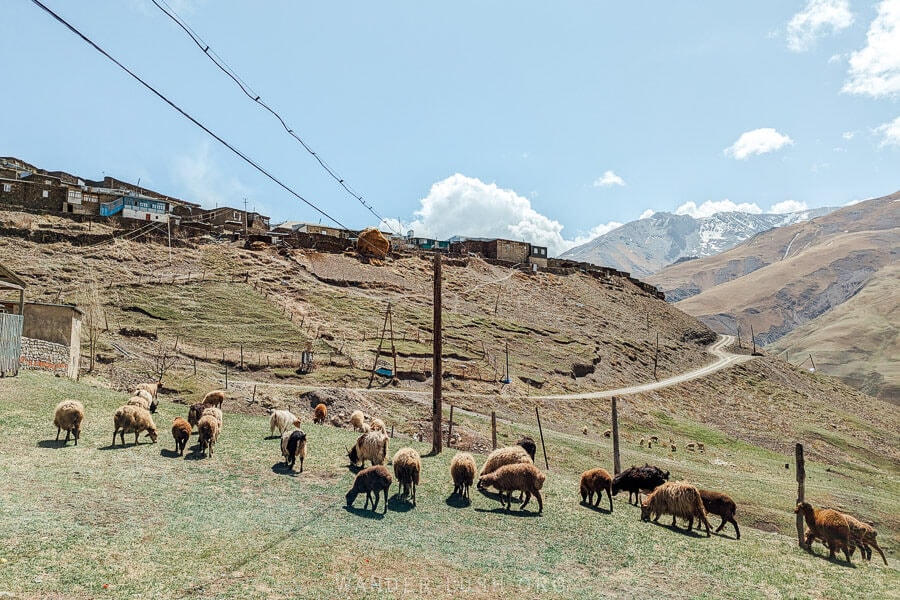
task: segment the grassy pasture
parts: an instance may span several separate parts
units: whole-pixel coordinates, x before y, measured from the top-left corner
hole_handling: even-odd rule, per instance
[[[688,423],[697,438],[718,444],[734,465],[721,470],[701,455],[663,459],[630,447],[622,461],[628,464],[651,460],[681,476],[730,492],[738,501],[742,540],[734,541],[732,528],[710,538],[669,528],[666,516],[657,525],[639,522],[639,510],[617,496],[612,514],[579,505],[577,484],[580,471],[599,464],[611,470],[608,449],[583,437],[546,432],[551,468],[545,488],[545,512],[536,517],[536,506],[507,514],[496,499],[473,491],[469,507],[447,497],[452,489],[447,469],[453,451],[426,458],[416,508],[392,497],[387,513],[345,508],[344,496],[353,479],[344,452],[356,437],[351,431],[305,424],[310,447],[304,474],[291,474],[282,467],[278,440],[270,437],[266,418],[226,413],[224,428],[213,458],[198,458],[193,437],[184,458],[175,456],[169,428],[173,417],[186,415],[186,407],[163,400],[155,419],[160,431],[159,444],[142,443],[111,448],[112,412],[127,399],[121,393],[25,371],[18,378],[0,379],[0,470],[0,597],[29,598],[377,598],[615,597],[802,598],[896,597],[900,580],[893,552],[888,567],[855,559],[852,565],[829,561],[821,544],[810,554],[799,549],[792,535],[793,472],[784,474],[784,456],[743,443],[729,442]],[[810,464],[808,495],[858,503],[877,514],[897,513],[900,503],[897,476],[873,478],[871,471],[848,464],[832,472]],[[56,402],[68,397],[81,399],[88,414],[79,446],[56,444],[51,415]],[[394,439],[390,453],[407,444],[427,454],[429,445]],[[750,522],[769,521],[781,533],[752,528]],[[510,438],[521,429],[504,425]]]

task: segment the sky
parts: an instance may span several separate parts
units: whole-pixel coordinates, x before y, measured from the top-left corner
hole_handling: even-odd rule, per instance
[[[662,211],[704,216],[723,210],[781,213],[824,206],[840,206],[900,190],[900,0],[764,0],[745,2],[473,1],[436,2],[160,0],[40,0],[50,9],[158,92],[151,91],[30,0],[2,0],[0,51],[5,63],[0,82],[0,155],[95,180],[107,175],[207,207],[245,205],[279,222],[293,220],[359,229],[372,225],[422,237],[499,237],[546,245],[552,257],[625,223]],[[248,95],[210,57],[244,85]]]

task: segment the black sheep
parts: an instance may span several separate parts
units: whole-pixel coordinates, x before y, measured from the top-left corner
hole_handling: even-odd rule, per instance
[[[367,508],[370,501],[372,502],[372,508],[373,512],[377,509],[377,505],[379,501],[379,493],[383,491],[385,503],[385,507],[384,512],[387,513],[388,491],[392,482],[392,477],[387,468],[382,465],[376,465],[361,470],[357,475],[351,489],[346,495],[347,506],[351,507],[359,494],[365,492],[366,494],[366,502],[363,509]],[[372,492],[374,492],[374,500],[372,497]]]
[[[629,502],[631,502],[633,493],[636,497],[637,501],[635,505],[640,502],[640,496],[641,492],[647,493],[651,492],[664,483],[669,480],[669,471],[663,471],[657,467],[646,464],[642,467],[638,467],[632,466],[618,474],[613,478],[612,487],[612,494],[617,495],[619,491],[629,491]]]
[[[536,442],[531,436],[525,436],[516,443],[520,446],[529,454],[530,458],[534,461],[536,453]]]

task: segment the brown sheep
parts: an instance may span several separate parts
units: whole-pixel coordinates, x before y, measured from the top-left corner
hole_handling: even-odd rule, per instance
[[[84,407],[82,403],[75,400],[64,400],[56,406],[54,414],[54,424],[57,428],[57,432],[56,441],[58,441],[61,431],[65,430],[67,434],[65,440],[64,444],[68,443],[71,433],[74,437],[76,447],[80,436],[81,427],[84,417]]]
[[[222,405],[225,399],[225,392],[222,390],[215,390],[207,393],[203,398],[202,402],[209,405],[221,408]]]
[[[190,406],[187,419],[192,427],[196,427],[203,413],[206,409],[211,407],[211,405],[203,403],[197,403]]]
[[[388,492],[393,479],[387,468],[382,465],[375,465],[364,469],[358,473],[350,490],[346,495],[347,507],[351,507],[359,494],[365,492],[366,496],[365,509],[371,501],[373,513],[377,508],[379,500],[379,493],[383,492],[384,496],[385,504],[384,512],[387,513],[388,497]],[[374,499],[371,495],[374,491]]]
[[[649,521],[651,516],[655,514],[653,521],[658,522],[659,517],[664,514],[671,514],[673,518],[672,527],[676,527],[676,518],[679,517],[688,521],[688,532],[692,529],[694,517],[705,526],[707,537],[710,537],[710,526],[705,514],[702,499],[698,490],[692,485],[685,482],[666,482],[658,487],[645,498],[641,506],[641,520]]]
[[[737,522],[734,517],[736,510],[736,503],[727,495],[723,493],[702,489],[698,489],[706,512],[720,516],[722,521],[715,531],[718,534],[724,527],[726,522],[730,523],[734,526],[736,534],[736,539],[740,539],[740,531]]]
[[[192,434],[192,427],[186,420],[180,417],[176,417],[173,421],[171,431],[176,444],[176,453],[183,456],[185,448]]]
[[[411,499],[413,505],[416,506],[416,489],[419,482],[422,468],[421,458],[418,452],[414,448],[405,447],[398,450],[393,457],[392,460],[394,471],[400,490],[400,494]]]
[[[484,489],[480,478],[494,471],[502,466],[510,464],[525,463],[531,464],[533,462],[526,449],[518,445],[499,448],[489,454],[479,474],[478,489]]]
[[[595,507],[598,507],[604,491],[607,493],[610,506],[610,512],[613,512],[612,495],[612,478],[606,470],[601,468],[596,468],[584,472],[581,477],[580,484],[580,493],[582,498],[582,502]],[[594,499],[594,494],[598,495],[595,503]]]
[[[314,411],[314,416],[313,420],[314,424],[324,424],[326,420],[327,416],[327,407],[324,403],[320,403],[315,406]]]
[[[822,539],[829,551],[829,559],[836,559],[836,550],[842,550],[847,561],[850,562],[850,529],[846,517],[838,511],[830,509],[815,509],[807,502],[801,502],[796,505],[794,513],[803,515],[807,525],[814,537]]]
[[[200,419],[198,423],[198,428],[200,451],[202,455],[208,453],[209,458],[213,456],[213,447],[217,441],[220,431],[219,421],[212,414],[204,414]]]
[[[884,553],[877,543],[877,531],[873,526],[861,521],[846,513],[842,513],[847,520],[850,531],[851,542],[860,549],[861,554],[865,560],[871,560],[871,556],[872,552],[870,546],[874,546],[881,556],[886,566],[888,564]],[[810,546],[815,539],[820,539],[824,544],[824,539],[818,537],[808,526],[805,532],[805,545]],[[851,547],[850,554],[852,556],[855,549]]]
[[[450,467],[450,471],[454,484],[454,488],[453,495],[458,495],[469,500],[469,489],[474,480],[476,469],[475,461],[472,455],[466,452],[458,452],[451,461]]]
[[[499,490],[501,503],[507,510],[511,510],[511,497],[513,491],[522,491],[525,495],[525,499],[520,508],[524,509],[534,494],[539,506],[539,513],[542,513],[543,507],[542,498],[540,491],[546,479],[546,475],[529,462],[503,465],[491,473],[480,475],[479,484],[486,488],[493,486]]]

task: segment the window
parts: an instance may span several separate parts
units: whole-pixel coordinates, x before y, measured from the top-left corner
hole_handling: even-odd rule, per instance
[[[11,184],[5,183],[3,185],[3,192],[11,192]]]
[[[48,198],[49,196],[49,191],[47,190],[43,190],[42,195],[43,198]]]

